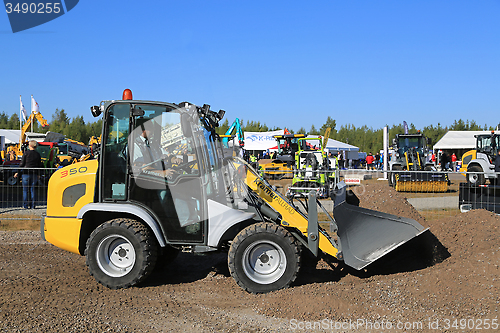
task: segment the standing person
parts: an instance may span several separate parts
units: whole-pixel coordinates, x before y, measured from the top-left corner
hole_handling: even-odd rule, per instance
[[[22,174],[23,198],[23,207],[27,209],[31,208],[34,209],[36,200],[35,186],[37,183],[39,176],[39,171],[33,168],[42,168],[41,155],[36,151],[37,143],[34,139],[29,142],[29,149],[23,155],[19,167],[27,169],[27,170],[21,172]],[[28,192],[31,192],[31,202],[28,201]],[[18,174],[17,172],[13,177],[17,178]]]
[[[377,153],[374,158],[375,169],[378,170],[380,169],[380,155],[381,154]]]
[[[500,172],[500,150],[499,150],[497,155],[495,159],[495,169],[494,169],[496,173]]]
[[[443,151],[441,155],[441,169],[442,171],[446,171],[448,169],[449,163],[449,159],[447,154]]]
[[[370,152],[366,158],[366,166],[367,170],[373,170],[373,166],[374,158]]]
[[[456,171],[457,156],[456,156],[454,152],[451,157],[451,167],[453,172]]]

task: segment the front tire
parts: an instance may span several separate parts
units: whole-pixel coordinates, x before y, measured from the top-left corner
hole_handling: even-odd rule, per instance
[[[112,289],[126,288],[137,285],[141,282],[153,271],[157,258],[157,246],[155,241],[148,228],[138,221],[131,219],[119,218],[107,222],[101,225],[94,230],[87,241],[85,253],[87,266],[91,275],[100,283]]]
[[[485,175],[480,173],[483,172],[483,171],[481,167],[476,165],[474,165],[469,168],[468,168],[467,172],[471,172],[467,174],[467,182],[471,185],[484,185],[485,183]],[[476,174],[475,172],[480,172]]]
[[[396,172],[391,172],[388,174],[388,178],[389,186],[394,187],[396,186],[396,177],[398,173]],[[402,167],[399,165],[394,165],[391,170],[392,171],[402,171]]]
[[[298,274],[300,266],[300,249],[294,237],[285,229],[273,223],[258,223],[250,226],[244,229],[236,236],[231,245],[228,255],[228,264],[231,275],[240,287],[251,293],[264,293],[277,290],[288,287],[296,278]]]

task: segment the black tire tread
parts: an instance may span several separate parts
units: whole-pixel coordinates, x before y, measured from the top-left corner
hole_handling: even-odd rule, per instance
[[[296,263],[295,267],[296,267],[291,278],[288,283],[280,288],[278,289],[283,289],[289,287],[296,279],[300,270],[301,260],[301,248],[298,244],[297,241],[291,233],[282,227],[276,224],[268,222],[259,223],[253,224],[244,229],[237,234],[232,243],[228,253],[228,264],[231,276],[241,288],[250,293],[260,293],[253,290],[242,281],[234,268],[236,263],[236,251],[238,246],[246,239],[254,234],[263,233],[271,233],[283,238],[293,251]]]
[[[85,253],[86,259],[86,264],[89,269],[90,274],[102,284],[111,289],[129,288],[138,284],[151,274],[154,269],[158,254],[155,240],[151,235],[150,230],[142,223],[136,220],[128,218],[117,218],[104,223],[98,226],[91,234],[86,243]],[[142,266],[138,275],[130,282],[120,286],[111,285],[100,280],[94,273],[90,267],[88,252],[90,241],[101,231],[111,227],[118,227],[126,229],[132,232],[141,245],[141,248],[135,250],[142,251],[146,259]]]

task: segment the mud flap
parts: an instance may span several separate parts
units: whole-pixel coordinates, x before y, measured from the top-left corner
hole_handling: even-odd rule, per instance
[[[414,220],[363,208],[348,204],[345,200],[345,189],[342,194],[336,196],[336,203],[333,212],[334,218],[338,228],[338,236],[342,253],[342,258],[347,265],[360,270],[413,238],[428,230]]]

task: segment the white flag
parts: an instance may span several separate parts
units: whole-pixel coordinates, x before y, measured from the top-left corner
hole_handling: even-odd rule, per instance
[[[20,97],[20,111],[24,119],[25,122],[27,119],[27,112],[23,104],[21,97],[21,94]]]
[[[33,96],[33,95],[31,96],[32,102],[32,112],[39,112],[39,106],[37,102],[35,100]]]

